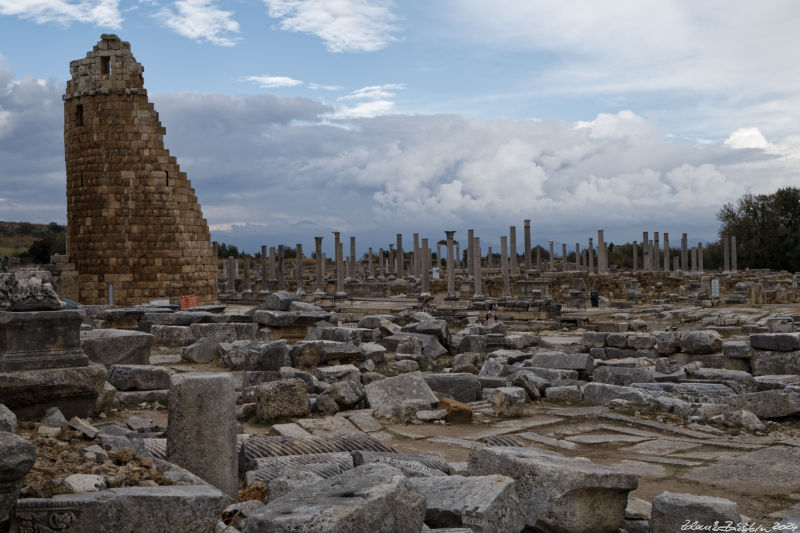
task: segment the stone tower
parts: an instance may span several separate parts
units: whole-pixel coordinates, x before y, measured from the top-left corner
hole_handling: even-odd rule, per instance
[[[109,284],[113,284],[114,302],[118,305],[138,304],[151,299],[195,295],[203,302],[216,300],[216,267],[211,248],[209,230],[191,184],[163,143],[165,132],[143,86],[142,67],[131,54],[130,44],[106,33],[85,58],[72,61],[64,101],[64,127],[68,225],[67,252],[78,273],[77,295],[64,294],[86,304],[107,303]]]

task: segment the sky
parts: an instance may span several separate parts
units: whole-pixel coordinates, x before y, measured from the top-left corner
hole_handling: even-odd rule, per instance
[[[411,0],[0,0],[0,220],[66,223],[62,99],[71,60],[83,58],[105,32],[130,42],[133,55],[144,67],[144,83],[166,130],[165,144],[192,182],[214,238],[252,252],[264,245],[301,243],[310,252],[316,235],[324,236],[325,251],[332,254],[332,230],[356,236],[360,255],[369,246],[386,248],[402,232],[408,249],[414,231],[434,242],[453,229],[460,240],[473,228],[483,244],[499,249],[499,238],[514,224],[521,249],[523,219],[532,219],[534,243],[584,243],[601,228],[609,242],[640,240],[643,231],[669,232],[673,243],[686,231],[690,240],[717,240],[719,207],[746,194],[772,193],[780,187],[800,185],[800,3],[793,0],[604,0]]]

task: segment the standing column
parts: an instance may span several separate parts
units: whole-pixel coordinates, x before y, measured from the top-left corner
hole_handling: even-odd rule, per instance
[[[525,219],[523,222],[524,226],[524,260],[525,270],[527,271],[532,269],[531,237],[531,225],[529,219]]]
[[[422,249],[419,260],[422,279],[422,296],[430,296],[430,270],[428,264],[430,260],[430,251],[428,245],[428,238],[422,238]]]
[[[396,279],[396,265],[394,249],[394,244],[389,244],[388,268],[389,272],[389,279],[391,280]]]
[[[663,263],[665,272],[670,272],[670,257],[669,238],[669,234],[665,231],[663,235],[664,257],[664,261]]]
[[[549,255],[550,253],[549,262],[549,271],[552,271],[551,272],[555,270],[554,263],[554,241],[550,239],[549,244]]]
[[[683,233],[681,240],[681,271],[688,271],[688,237],[687,233]]]
[[[649,232],[643,232],[642,244],[643,266],[643,271],[650,271],[650,261],[649,236]]]
[[[336,296],[345,296],[344,285],[343,244],[339,239],[339,232],[334,232],[335,236],[335,263],[336,285]]]
[[[581,271],[581,256],[580,247],[579,243],[575,243],[575,269],[579,271],[580,269]]]
[[[285,266],[284,259],[285,261],[284,245],[279,245],[278,248],[277,262],[278,278],[278,290],[286,290]]]
[[[604,238],[604,230],[598,230],[598,253],[597,251],[598,274],[603,274],[607,272],[607,266],[604,262],[604,249],[605,245]]]
[[[502,282],[502,293],[501,297],[507,300],[510,296],[510,284],[508,264],[508,260],[507,259],[508,255],[507,236],[501,236],[500,239],[501,250],[500,259],[500,267]]]
[[[697,261],[698,270],[702,273],[704,270],[704,249],[701,241],[699,244],[698,242],[698,263]]]
[[[730,243],[731,251],[730,249],[731,267],[733,272],[737,272],[737,255],[736,236],[730,236]]]
[[[446,245],[447,251],[447,259],[446,263],[447,275],[447,299],[456,299],[455,290],[455,274],[454,249],[453,251],[454,243],[453,239],[454,237],[455,231],[445,231],[447,243]]]
[[[420,239],[418,233],[413,233],[413,249],[412,276],[418,279],[421,275],[422,271],[422,254],[420,248]]]
[[[261,270],[262,286],[261,292],[268,292],[268,269],[267,252],[267,248],[264,244],[261,247]]]
[[[635,272],[637,271],[638,255],[638,245],[637,241],[633,241],[632,246],[632,271]]]
[[[698,256],[697,251],[697,247],[692,247],[691,250],[691,271],[695,272],[698,270],[697,259]]]
[[[455,255],[455,264],[459,269],[463,267],[461,267],[462,261],[462,256],[460,247],[460,243],[457,241],[454,242],[456,254]]]
[[[659,232],[654,232],[653,244],[653,270],[660,271],[660,257],[659,236]]]
[[[588,272],[590,274],[594,273],[594,253],[593,238],[591,237],[589,238],[588,259],[588,263],[589,267]]]
[[[243,291],[252,291],[250,276],[250,262],[249,258],[244,257],[243,260]]]
[[[467,246],[467,279],[474,279],[474,229],[468,229]]]
[[[305,294],[304,287],[303,275],[304,271],[303,266],[303,257],[302,244],[298,243],[296,246],[296,267],[297,289],[296,291],[298,295]]]
[[[726,234],[722,236],[723,248],[723,262],[724,266],[723,270],[726,272],[730,272],[730,259],[729,238]]]
[[[368,247],[368,280],[374,280],[375,278],[374,266],[373,257],[373,251],[372,247]]]
[[[398,233],[396,236],[397,244],[396,243],[397,255],[397,278],[402,280],[405,276],[404,269],[404,254],[402,242],[402,234]]]
[[[167,439],[167,457],[169,461],[193,473],[225,493],[228,497],[235,498],[239,486],[238,475],[236,400],[233,380],[230,373],[192,373],[173,374],[170,379]]]
[[[486,265],[487,269],[491,269],[493,267],[492,248],[493,247],[487,247],[487,258]]]
[[[236,259],[232,256],[228,256],[228,278],[229,284],[228,291],[236,291]]]
[[[349,256],[346,267],[346,280],[352,280],[356,278],[355,270],[356,258],[356,239],[354,235],[349,238]]]
[[[513,276],[519,276],[519,270],[518,251],[516,243],[516,226],[509,226],[509,234],[510,260],[511,258],[510,267],[510,274]]]
[[[270,276],[270,280],[277,280],[277,272],[276,253],[276,249],[273,245],[269,250],[269,262]]]
[[[566,243],[562,243],[562,272],[566,272],[567,270],[567,248]]]
[[[541,246],[537,244],[536,249],[536,267],[537,271],[541,272]]]
[[[324,294],[325,290],[325,271],[324,258],[322,252],[322,243],[323,237],[317,236],[315,239],[315,248],[316,270],[316,294]]]
[[[473,298],[483,298],[483,292],[481,270],[481,260],[480,237],[474,237],[473,245],[474,267],[474,293]]]
[[[386,276],[384,258],[384,252],[383,248],[379,248],[378,261],[378,280],[385,280]]]
[[[437,241],[436,246],[436,255],[437,267],[441,268],[441,241]]]

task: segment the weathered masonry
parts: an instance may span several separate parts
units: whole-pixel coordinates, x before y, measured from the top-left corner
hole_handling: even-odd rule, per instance
[[[143,85],[143,68],[131,54],[130,44],[106,33],[85,58],[70,62],[71,77],[64,96],[64,130],[67,182],[68,254],[77,271],[78,281],[65,296],[87,304],[105,303],[108,299],[109,284],[113,284],[114,303],[124,305],[136,304],[151,299],[196,294],[202,302],[216,299],[216,272],[208,227],[190,182],[163,144],[165,131]]]

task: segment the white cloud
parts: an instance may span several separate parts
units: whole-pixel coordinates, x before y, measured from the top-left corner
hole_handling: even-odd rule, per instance
[[[380,50],[396,39],[397,27],[397,16],[392,12],[393,4],[385,0],[264,0],[270,17],[281,19],[280,28],[289,31],[313,34],[321,38],[330,52],[368,52]]]
[[[388,114],[394,107],[394,102],[386,100],[376,100],[374,101],[360,103],[351,107],[344,106],[338,107],[336,111],[328,115],[329,118],[342,120],[344,119],[367,118]]]
[[[78,1],[60,0],[0,0],[0,15],[16,16],[26,19],[30,19],[39,24],[48,23],[57,23],[67,26],[74,22],[90,23],[99,26],[114,29],[120,29],[123,21],[119,8],[119,0],[82,0]]]
[[[255,83],[263,88],[268,88],[291,87],[304,84],[303,82],[289,77],[279,76],[268,76],[265,75],[261,76],[249,76],[242,78],[246,81],[249,81]]]
[[[369,86],[356,90],[345,96],[340,97],[340,100],[355,99],[355,100],[364,99],[378,100],[379,99],[388,99],[393,97],[397,94],[393,91],[405,89],[406,88],[405,84],[383,84],[385,85]]]
[[[307,87],[312,90],[341,91],[342,87],[338,85],[324,85],[316,83],[310,82]]]
[[[234,13],[217,8],[215,0],[177,0],[174,4],[175,10],[164,8],[160,9],[155,16],[164,25],[178,34],[201,42],[206,41],[217,46],[234,46],[239,39],[234,35],[239,33],[239,24],[233,17]]]
[[[742,128],[735,131],[725,140],[725,144],[730,146],[735,149],[742,149],[753,148],[768,151],[773,151],[775,147],[770,144],[758,128],[753,127],[749,128]]]

